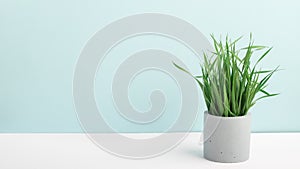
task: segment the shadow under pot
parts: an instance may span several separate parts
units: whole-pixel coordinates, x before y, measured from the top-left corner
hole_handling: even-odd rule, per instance
[[[206,111],[204,114],[204,128],[203,132],[204,140],[204,158],[211,161],[227,163],[232,163],[241,162],[245,161],[249,159],[250,147],[251,123],[251,115],[249,112],[246,116],[228,117],[224,117],[212,115]]]

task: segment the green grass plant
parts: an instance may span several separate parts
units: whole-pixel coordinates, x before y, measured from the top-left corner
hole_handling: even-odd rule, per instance
[[[237,44],[241,38],[231,41],[227,36],[224,41],[220,40],[218,41],[212,34],[212,38],[214,46],[214,51],[209,54],[204,53],[204,63],[201,64],[201,68],[202,76],[194,76],[189,72],[173,62],[176,67],[192,76],[197,82],[202,90],[206,105],[209,113],[217,116],[230,117],[243,116],[247,114],[249,110],[257,101],[261,99],[278,95],[278,93],[272,94],[266,91],[267,83],[274,73],[278,71],[278,67],[272,70],[262,70],[257,68],[258,64],[268,55],[272,48],[266,47],[267,46],[254,45],[251,33],[249,43],[246,47],[236,49]],[[252,58],[257,51],[261,51],[261,53],[252,66]]]

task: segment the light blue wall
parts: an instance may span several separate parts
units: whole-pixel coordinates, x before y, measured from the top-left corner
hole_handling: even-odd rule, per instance
[[[247,35],[252,31],[257,43],[274,46],[273,50],[270,55],[263,63],[264,67],[269,68],[279,65],[285,69],[274,76],[270,82],[269,91],[282,92],[279,97],[265,100],[258,103],[251,111],[253,115],[253,122],[252,129],[259,132],[300,131],[300,112],[298,107],[300,90],[299,85],[299,75],[300,3],[296,0],[275,1],[271,0],[253,0],[249,1],[233,0],[222,1],[212,0],[203,1],[197,0],[184,1],[180,0],[167,0],[163,1],[155,0],[148,1],[136,0],[129,1],[119,0],[100,1],[92,0],[83,1],[75,0],[60,0],[44,1],[30,0],[26,1],[8,0],[0,0],[0,7],[0,132],[82,132],[73,107],[72,90],[72,80],[74,67],[81,50],[89,38],[97,31],[114,20],[137,13],[152,12],[163,13],[173,15],[190,22],[208,37],[210,33],[227,35],[227,33],[231,36]],[[137,108],[144,110],[149,106],[148,101],[140,101],[135,93],[141,88],[146,91],[158,87],[164,89],[169,100],[167,107],[167,116],[156,124],[141,127],[127,122],[116,116],[109,102],[102,107],[107,113],[108,120],[116,130],[128,132],[155,132],[164,130],[177,117],[172,112],[176,111],[178,99],[178,90],[171,80],[166,76],[157,72],[149,72],[145,75],[137,78],[131,89],[132,93],[131,97],[132,101]],[[114,61],[118,61],[118,57],[123,57],[139,49],[150,47],[162,48],[175,54],[188,64],[194,73],[197,72],[197,62],[192,54],[182,46],[171,40],[158,37],[146,36],[129,40],[110,53],[107,60],[107,67],[105,77],[110,78],[109,64],[114,67]],[[201,130],[202,115],[200,116],[194,130]],[[154,78],[160,78],[162,83],[158,86],[150,81]],[[99,100],[109,96],[109,92],[99,96]],[[146,100],[147,92],[141,93]],[[206,109],[202,106],[200,112]],[[97,83],[103,82],[98,79]]]

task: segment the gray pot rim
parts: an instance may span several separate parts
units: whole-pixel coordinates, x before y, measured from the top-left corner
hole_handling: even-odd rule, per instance
[[[207,113],[207,115],[208,115],[214,118],[218,118],[224,120],[231,120],[238,119],[249,118],[247,117],[251,116],[251,112],[249,112],[245,115],[241,116],[229,117],[218,116],[208,113],[208,111],[207,110],[203,113]]]

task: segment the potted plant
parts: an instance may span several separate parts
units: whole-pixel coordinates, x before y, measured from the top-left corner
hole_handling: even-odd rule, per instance
[[[278,95],[269,93],[265,90],[268,81],[271,77],[278,69],[270,70],[265,70],[257,69],[258,63],[273,49],[268,47],[255,45],[250,33],[250,42],[245,48],[236,49],[236,45],[240,38],[232,42],[227,36],[225,42],[218,41],[211,35],[214,45],[214,50],[209,58],[204,52],[204,62],[201,66],[202,76],[195,76],[173,62],[176,67],[194,77],[201,89],[203,93],[207,109],[205,113],[205,123],[203,132],[204,136],[204,157],[209,160],[220,162],[239,162],[246,161],[249,157],[251,126],[251,115],[249,112],[250,108],[259,100],[265,98]],[[256,59],[253,65],[251,64],[253,54],[257,51],[262,51],[262,55]]]

